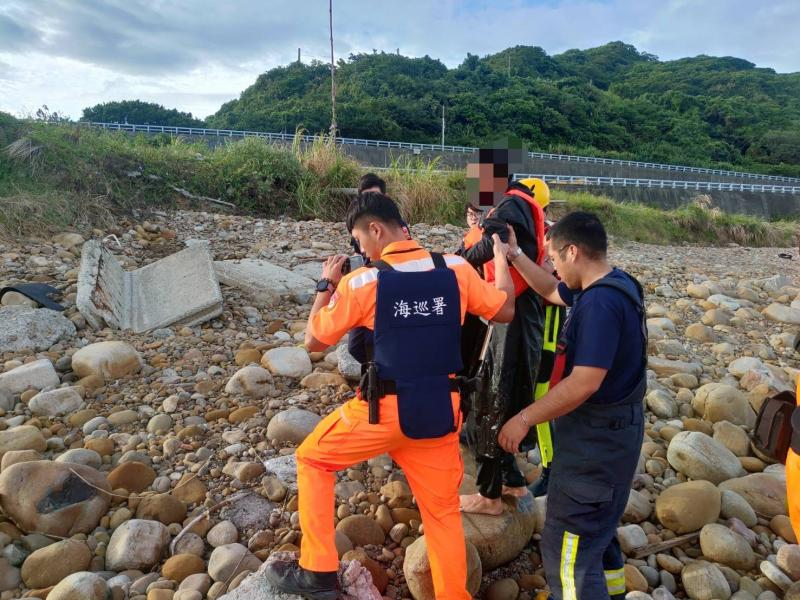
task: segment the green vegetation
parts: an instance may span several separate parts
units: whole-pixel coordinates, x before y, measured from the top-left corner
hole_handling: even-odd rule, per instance
[[[368,169],[357,164],[323,136],[310,145],[279,146],[254,137],[211,148],[168,136],[131,135],[70,125],[22,122],[0,112],[0,234],[40,234],[69,227],[108,226],[116,216],[137,209],[188,207],[214,211],[218,206],[203,200],[188,201],[176,187],[199,197],[215,198],[234,204],[239,212],[269,217],[342,219],[350,199],[340,188],[356,187],[359,176]],[[732,241],[747,245],[791,245],[794,223],[766,223],[750,217],[723,214],[697,206],[668,212],[633,204],[619,204],[603,197],[554,191],[554,196],[567,202],[556,210],[585,209],[600,214],[613,236],[652,243],[726,243]],[[438,171],[438,163],[407,159],[397,161],[383,173],[390,195],[397,199],[409,223],[463,223],[465,188],[464,171]]]
[[[168,126],[203,127],[205,122],[193,117],[191,113],[181,112],[175,109],[168,109],[159,104],[146,102],[138,100],[126,100],[101,103],[83,110],[82,120],[96,122],[146,124]]]
[[[481,145],[501,136],[516,135],[527,141],[529,149],[746,170],[800,176],[800,73],[778,74],[740,59],[702,56],[664,62],[619,41],[589,50],[572,50],[551,57],[538,47],[519,46],[482,58],[471,54],[454,70],[431,57],[411,58],[382,53],[353,55],[339,63],[337,73],[337,118],[341,136],[437,143],[440,139],[441,109],[446,105],[447,144]],[[330,123],[330,75],[328,66],[318,61],[309,65],[295,63],[266,72],[236,100],[227,103],[206,121],[212,127],[290,132],[299,126],[313,132],[327,131]]]

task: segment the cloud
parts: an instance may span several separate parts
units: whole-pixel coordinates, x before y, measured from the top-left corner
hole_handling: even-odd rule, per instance
[[[82,108],[104,101],[128,98],[151,100],[202,116],[215,112],[223,101],[234,98],[264,70],[295,60],[299,46],[305,60],[330,59],[327,1],[287,2],[272,0],[172,0],[166,3],[149,0],[4,0],[0,12],[0,75],[0,110],[16,111],[45,103],[78,118]],[[800,71],[800,49],[793,26],[800,20],[800,2],[789,0],[754,3],[741,0],[666,0],[657,3],[638,0],[507,0],[501,3],[484,0],[405,0],[401,1],[333,0],[336,58],[346,58],[350,53],[399,50],[404,56],[434,56],[452,68],[462,62],[468,52],[483,55],[519,44],[540,46],[553,55],[571,48],[590,48],[618,39],[666,60],[701,54],[737,56],[781,72]]]

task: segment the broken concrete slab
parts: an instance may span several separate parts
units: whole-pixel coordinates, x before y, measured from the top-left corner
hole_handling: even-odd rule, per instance
[[[94,240],[84,243],[78,283],[77,307],[89,324],[96,328],[106,325],[121,329],[130,329],[138,333],[174,325],[193,326],[211,319],[221,314],[223,301],[208,244],[196,244],[135,271],[125,271],[113,253]]]
[[[312,279],[261,259],[244,259],[236,260],[217,261],[214,264],[220,283],[242,290],[257,307],[261,308],[270,306],[285,298],[290,298],[301,304],[308,303],[313,295],[316,282]]]

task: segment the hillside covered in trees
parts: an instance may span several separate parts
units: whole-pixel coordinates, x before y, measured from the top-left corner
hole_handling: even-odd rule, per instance
[[[83,109],[82,120],[87,121],[115,123],[128,123],[170,126],[203,127],[205,122],[194,118],[191,113],[181,112],[175,109],[167,109],[163,105],[137,100],[125,100],[102,103]]]
[[[613,156],[663,162],[740,168],[796,175],[800,174],[800,73],[779,74],[741,59],[702,56],[664,62],[629,45],[617,42],[589,50],[572,50],[551,57],[539,47],[518,46],[483,58],[470,54],[453,70],[432,57],[412,58],[383,53],[352,55],[337,66],[337,118],[340,136],[439,143],[443,103],[446,111],[446,144],[479,145],[502,135],[518,135],[534,150]],[[327,131],[330,124],[330,70],[327,64],[316,62],[309,65],[295,63],[263,73],[253,85],[206,120],[210,127],[292,132],[299,126],[311,132]]]

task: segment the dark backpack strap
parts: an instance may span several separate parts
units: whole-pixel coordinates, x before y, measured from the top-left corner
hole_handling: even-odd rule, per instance
[[[385,261],[381,259],[376,261],[370,262],[369,267],[373,267],[381,271],[394,271],[394,268]]]
[[[597,287],[607,287],[615,289],[624,294],[635,306],[640,316],[642,337],[643,341],[642,359],[646,369],[647,361],[647,354],[648,338],[646,310],[644,304],[645,297],[643,288],[639,282],[633,277],[625,273],[625,275],[634,283],[638,295],[634,295],[626,285],[618,280],[605,277],[595,282],[584,290],[583,293],[590,289]]]
[[[448,268],[445,259],[441,253],[430,252],[430,255],[434,264],[434,268],[439,269],[444,269]]]

